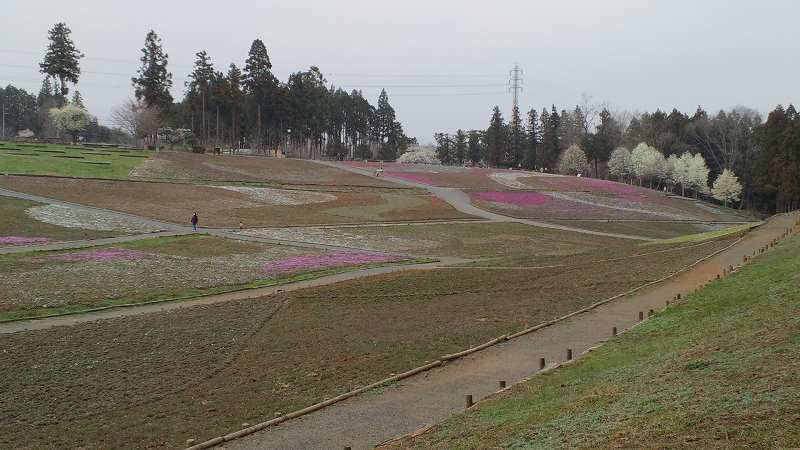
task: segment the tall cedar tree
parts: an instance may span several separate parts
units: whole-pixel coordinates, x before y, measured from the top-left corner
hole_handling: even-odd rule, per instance
[[[553,149],[556,145],[557,137],[555,134],[549,111],[544,107],[539,118],[541,125],[540,129],[541,141],[537,148],[536,164],[545,171],[555,171],[555,164],[557,155],[553,153]]]
[[[193,104],[193,110],[196,110],[198,105],[200,110],[200,126],[198,127],[201,131],[200,136],[204,139],[204,143],[209,141],[210,131],[209,123],[207,119],[207,104],[209,87],[215,76],[212,60],[204,50],[197,53],[193,72],[189,75],[190,81],[188,84],[189,91],[188,96],[194,99]],[[199,105],[196,104],[199,99]]]
[[[553,138],[551,142],[552,148],[552,154],[555,158],[554,161],[557,161],[560,156],[563,146],[561,140],[561,120],[559,115],[557,112],[555,105],[552,105],[552,110],[549,118],[550,122],[550,127],[552,131]]]
[[[140,59],[141,65],[137,72],[137,76],[132,78],[136,99],[142,101],[148,106],[154,106],[165,112],[173,102],[173,98],[170,92],[172,85],[172,74],[167,70],[168,54],[164,53],[161,38],[151,29],[146,36],[144,47],[141,49],[142,55]]]
[[[236,149],[241,140],[240,122],[242,109],[244,102],[244,95],[242,91],[242,72],[235,64],[231,63],[227,75],[227,82],[228,91],[226,96],[226,100],[230,106],[230,133]]]
[[[43,61],[39,64],[41,73],[57,78],[60,82],[60,86],[61,96],[65,99],[68,94],[69,90],[67,86],[67,81],[77,85],[80,75],[79,59],[84,56],[76,47],[70,37],[72,31],[62,22],[58,22],[49,32],[49,43]]]
[[[389,102],[388,95],[383,88],[378,99],[377,106],[373,122],[373,132],[379,145],[379,154],[381,159],[392,160],[396,158],[397,146],[396,137],[392,140],[396,125],[396,117],[394,109]]]
[[[489,127],[486,132],[486,142],[488,161],[489,166],[496,167],[501,163],[505,154],[507,145],[506,146],[505,125],[499,107],[495,105],[491,118]]]
[[[536,166],[536,157],[537,147],[540,139],[539,132],[538,116],[535,109],[531,109],[527,115],[527,119],[525,147],[523,167],[528,170],[533,170]]]
[[[522,163],[524,157],[525,147],[525,133],[519,111],[518,107],[514,105],[511,118],[509,138],[509,153],[507,160],[512,166],[517,167]]]

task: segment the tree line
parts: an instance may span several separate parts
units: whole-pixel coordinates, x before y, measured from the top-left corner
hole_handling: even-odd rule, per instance
[[[588,175],[600,178],[612,177],[642,183],[652,183],[654,187],[667,187],[685,192],[687,188],[701,194],[709,193],[708,181],[697,182],[702,173],[699,164],[707,167],[706,180],[717,180],[725,171],[729,172],[723,184],[730,184],[730,177],[737,177],[742,189],[738,207],[780,212],[800,208],[800,118],[794,106],[777,106],[764,121],[755,110],[739,107],[711,115],[700,106],[691,116],[674,108],[669,114],[660,110],[640,114],[612,113],[608,108],[585,103],[570,110],[558,110],[555,105],[541,110],[531,109],[523,120],[518,110],[513,108],[510,121],[505,121],[499,108],[495,105],[487,129],[434,134],[437,158],[444,164],[483,164],[493,167],[509,167],[543,171]],[[694,183],[681,178],[689,158],[694,158]],[[671,176],[677,161],[679,170],[677,182]],[[625,152],[634,159],[635,165],[623,161]],[[580,150],[568,152],[570,148]]]
[[[161,137],[169,140],[176,135],[197,148],[216,147],[270,149],[287,149],[296,156],[306,157],[333,156],[343,158],[372,158],[393,159],[416,140],[406,135],[385,90],[381,91],[376,105],[372,105],[359,90],[346,91],[329,84],[317,66],[293,73],[282,83],[273,73],[269,54],[263,40],[255,39],[241,68],[232,62],[224,72],[216,68],[210,55],[204,50],[196,52],[193,70],[188,75],[183,98],[179,102],[172,97],[173,77],[168,67],[169,57],[158,34],[152,30],[146,35],[140,58],[140,68],[131,79],[136,100],[126,102],[114,110],[112,119],[117,127],[149,142]],[[58,23],[49,32],[49,43],[40,68],[45,77],[39,97],[35,99],[25,91],[10,86],[1,92],[16,113],[8,117],[11,133],[27,128],[40,135],[48,129],[49,110],[67,105],[70,85],[76,85],[80,78],[80,59],[84,57],[71,38],[71,30],[63,23]],[[191,133],[174,133],[191,129]]]

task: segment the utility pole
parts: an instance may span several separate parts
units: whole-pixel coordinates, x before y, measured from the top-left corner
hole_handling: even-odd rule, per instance
[[[514,67],[509,73],[509,90],[512,94],[513,98],[513,107],[518,108],[518,100],[519,94],[523,89],[523,72],[519,65],[515,63]]]

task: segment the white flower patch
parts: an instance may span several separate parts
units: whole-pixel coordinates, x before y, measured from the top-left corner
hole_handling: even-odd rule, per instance
[[[392,252],[411,252],[439,247],[438,243],[426,240],[410,239],[387,235],[372,235],[355,233],[344,228],[337,229],[324,227],[306,227],[302,228],[273,228],[244,230],[241,234],[271,239],[284,240],[339,246],[366,250]]]
[[[318,203],[323,203],[333,201],[337,199],[335,195],[327,193],[310,191],[290,190],[267,188],[228,186],[214,186],[214,187],[244,194],[251,200],[271,205],[290,206]]]
[[[531,178],[541,176],[553,176],[549,174],[535,174],[531,173],[509,172],[507,173],[501,172],[490,173],[489,177],[494,181],[504,186],[514,189],[530,189],[532,187],[517,180],[520,178]]]
[[[144,233],[161,230],[145,221],[141,221],[135,218],[121,217],[112,213],[75,208],[67,206],[51,204],[28,208],[25,213],[33,219],[50,224],[68,228],[75,228],[104,231],[113,231],[135,233]]]

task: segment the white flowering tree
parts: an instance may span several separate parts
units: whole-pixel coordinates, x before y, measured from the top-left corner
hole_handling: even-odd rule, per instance
[[[640,186],[645,178],[649,179],[651,187],[654,180],[662,180],[667,172],[667,166],[666,161],[662,153],[655,148],[644,143],[640,143],[635,147],[631,153],[630,162],[631,171],[639,180]]]
[[[667,159],[671,162],[672,170],[670,177],[671,182],[681,187],[681,195],[685,197],[685,189],[689,184],[689,163],[691,159],[691,154],[687,152],[679,157],[674,154]]]
[[[631,153],[626,147],[617,147],[612,153],[609,158],[608,165],[609,174],[616,177],[621,181],[631,174]]]
[[[559,164],[559,172],[566,175],[575,175],[584,173],[589,170],[589,163],[583,150],[577,145],[571,145],[562,155]]]
[[[440,160],[437,157],[434,149],[426,147],[411,147],[407,151],[397,158],[397,162],[401,163],[432,164],[441,164]]]
[[[698,193],[708,193],[708,179],[710,171],[703,157],[698,153],[693,155],[689,167],[689,183],[695,192],[695,196],[696,198]]]
[[[53,124],[59,131],[70,135],[72,139],[73,143],[77,142],[78,134],[86,129],[90,123],[91,117],[87,111],[79,105],[73,103],[69,103],[60,108],[53,108],[49,110],[49,116]]]
[[[742,190],[742,187],[735,173],[728,169],[725,169],[717,178],[713,184],[712,190],[712,194],[715,199],[722,201],[724,206],[727,207],[729,202],[734,202],[739,201]]]

